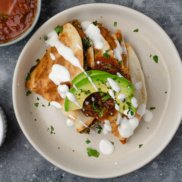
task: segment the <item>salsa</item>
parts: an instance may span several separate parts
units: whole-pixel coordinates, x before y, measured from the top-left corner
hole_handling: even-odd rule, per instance
[[[0,43],[5,43],[20,36],[23,33],[32,25],[37,9],[37,0],[0,0]]]

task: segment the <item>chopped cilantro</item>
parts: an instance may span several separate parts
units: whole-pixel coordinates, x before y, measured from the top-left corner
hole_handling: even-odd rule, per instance
[[[39,63],[40,61],[40,59],[36,59],[36,63]]]
[[[158,57],[159,56],[155,55],[153,57],[154,62],[157,63],[158,63]]]
[[[91,40],[87,37],[84,37],[82,40],[83,46],[86,51],[92,44]]]
[[[100,154],[96,149],[91,148],[87,148],[87,153],[89,157],[94,157],[98,158]]]
[[[96,112],[100,112],[99,108],[97,108],[97,105],[96,107],[95,102],[93,102],[92,106],[94,111]]]
[[[31,72],[27,73],[26,80],[27,82],[30,78],[30,73]]]
[[[29,90],[26,92],[26,96],[29,96],[32,92]]]
[[[37,102],[33,104],[35,105],[33,106],[38,107],[39,105],[39,103]]]
[[[98,134],[101,134],[103,128],[99,125],[95,128],[99,129],[97,131]]]
[[[115,28],[117,26],[117,22],[115,21],[113,25],[114,25]]]
[[[44,37],[44,41],[48,40],[48,36],[46,34]]]
[[[131,117],[132,115],[133,117],[134,113],[131,109],[130,111]]]
[[[50,102],[48,102],[48,106],[50,106]]]
[[[59,25],[54,28],[54,29],[59,36],[60,32],[61,34],[63,30],[63,28],[64,27]]]
[[[55,134],[55,131],[53,126],[52,125],[47,129],[50,133],[51,134]]]
[[[102,109],[98,114],[99,117],[103,117],[104,111],[104,109]]]
[[[111,56],[108,54],[109,50],[106,50],[104,54],[103,53],[103,57],[108,58]]]
[[[134,29],[133,32],[139,32],[139,29]]]
[[[29,80],[31,76],[31,72],[35,69],[36,66],[35,65],[31,67],[29,73],[27,73],[26,80],[27,82]]]
[[[157,108],[153,107],[150,107],[150,110],[155,110]]]
[[[91,143],[92,142],[88,139],[84,142],[87,144]]]
[[[151,53],[149,57],[150,57],[151,59],[152,55]]]
[[[92,23],[96,26],[98,25],[98,21],[97,20]]]
[[[40,100],[38,96],[37,98],[38,102]]]
[[[107,96],[106,94],[103,98],[102,96],[102,101],[104,102],[111,98],[111,96],[107,94]]]
[[[139,147],[140,149],[143,145],[144,144],[139,144],[138,148]]]
[[[45,107],[44,103],[43,105],[42,103],[42,107]]]
[[[112,145],[114,145],[114,143],[115,142],[111,141]]]

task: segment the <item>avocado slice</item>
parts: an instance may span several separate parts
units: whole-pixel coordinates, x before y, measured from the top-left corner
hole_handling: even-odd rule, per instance
[[[103,71],[97,70],[91,70],[87,71],[87,74],[91,77],[101,75],[107,75],[105,74],[110,75],[112,74]],[[72,80],[72,84],[75,84],[84,79],[87,78],[86,74],[83,72],[79,74]]]
[[[92,70],[92,76],[89,74],[93,82],[98,89],[99,93],[100,92],[108,93],[111,88],[108,86],[107,81],[108,78],[112,78],[115,82],[117,82],[120,88],[121,88],[119,92],[115,93],[115,100],[116,102],[119,106],[119,110],[121,113],[125,110],[129,110],[134,114],[136,110],[132,105],[131,102],[131,98],[133,97],[134,93],[134,87],[132,83],[128,80],[122,77],[122,78],[115,75],[110,74],[103,71],[98,71],[102,74],[94,74],[94,71],[96,70]],[[89,95],[96,92],[93,86],[90,82],[87,77],[82,75],[83,79],[78,79],[81,81],[78,81],[74,82],[74,83],[76,87],[70,89],[69,91],[73,94],[74,94],[80,106],[82,107],[85,100]],[[70,111],[80,109],[77,105],[70,101],[69,101],[67,97],[66,97],[65,101],[64,106],[65,111]],[[118,95],[120,94],[124,94],[126,97],[125,101],[123,102],[118,99]],[[80,77],[82,76],[77,75]],[[80,73],[83,74],[85,73]]]

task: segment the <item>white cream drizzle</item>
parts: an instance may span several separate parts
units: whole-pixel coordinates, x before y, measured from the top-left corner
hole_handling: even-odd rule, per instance
[[[115,97],[114,93],[112,89],[109,89],[108,92],[110,96],[114,99],[115,99]]]
[[[81,23],[81,25],[86,35],[91,39],[93,43],[95,48],[98,49],[103,49],[104,47],[104,39],[100,32],[100,29],[92,23],[88,21],[85,21]]]
[[[118,77],[122,78],[123,76],[118,72],[116,73]]]
[[[68,70],[63,66],[58,64],[54,64],[52,67],[51,71],[49,75],[49,79],[53,81],[56,85],[58,85],[63,82],[67,82],[70,81],[70,74]]]
[[[115,109],[118,111],[120,111],[120,107],[116,102],[115,104]]]
[[[114,91],[119,92],[121,88],[119,87],[118,83],[111,78],[107,78],[107,80],[110,86]]]
[[[56,59],[56,58],[53,53],[50,53],[50,56],[53,61]]]
[[[140,90],[142,87],[142,82],[138,82],[136,83],[135,84],[135,88],[136,90]]]
[[[105,155],[109,155],[113,153],[114,149],[114,146],[109,140],[103,139],[99,142],[99,148],[101,153]]]
[[[72,49],[66,46],[60,41],[58,36],[56,32],[54,31],[53,31],[49,33],[48,36],[48,40],[46,42],[49,46],[54,47],[56,48],[59,54],[63,56],[65,60],[69,61],[71,64],[77,67],[82,68],[79,61],[77,57],[75,57],[73,52]]]
[[[122,94],[117,95],[119,96],[116,98],[122,102],[126,99],[126,95],[121,93]]]
[[[75,90],[79,90],[78,89],[75,84],[73,84],[73,88],[75,88]]]
[[[122,61],[122,56],[123,50],[121,46],[120,45],[119,41],[117,40],[115,40],[116,46],[116,48],[112,51],[114,51],[114,55],[115,57],[118,61]]]
[[[67,91],[66,96],[68,99],[69,100],[79,107],[81,108],[80,104],[78,103],[76,97],[74,96],[75,95],[70,92],[68,92]]]
[[[125,138],[128,138],[133,135],[134,131],[133,128],[128,121],[126,117],[125,117],[123,118],[122,118],[120,126],[119,125],[118,130],[121,136]]]
[[[146,109],[146,105],[145,104],[141,104],[141,106],[140,104],[137,110],[137,113],[142,117],[145,113]]]
[[[135,117],[131,119],[129,119],[129,122],[131,126],[133,129],[134,130],[138,127],[139,123],[139,120]]]
[[[50,104],[52,106],[56,107],[57,109],[61,109],[62,107],[60,103],[59,105],[59,103],[55,101],[51,101]]]
[[[66,98],[66,95],[69,91],[69,87],[68,86],[64,84],[65,85],[59,85],[57,89],[58,91],[58,92],[62,98]]]
[[[93,82],[92,80],[83,68],[80,63],[80,62],[77,57],[76,58],[72,50],[72,49],[66,46],[60,41],[58,36],[56,32],[55,31],[51,31],[48,35],[48,40],[46,42],[48,45],[56,48],[59,54],[63,56],[65,60],[66,60],[76,67],[80,68],[88,78],[88,79],[91,83],[95,90],[98,91],[97,87],[96,86]],[[62,82],[64,82],[61,79],[65,78],[65,75],[67,79],[65,80],[69,81],[70,81],[70,75],[68,80],[68,73],[70,72],[66,72],[67,69],[64,66],[64,74],[62,68],[62,74],[60,70],[59,71],[51,72],[49,76],[50,79],[57,85],[58,85]],[[53,67],[52,70],[54,69]]]
[[[136,98],[134,97],[132,97],[131,100],[131,102],[134,108],[137,108],[138,107],[138,103]]]
[[[112,130],[110,123],[110,121],[109,120],[105,120],[104,122],[103,129],[103,133],[106,134],[110,133]]]
[[[118,125],[120,125],[121,121],[122,118],[120,113],[118,112],[116,123]]]
[[[67,118],[66,123],[68,127],[70,127],[74,126],[74,121],[71,119]]]

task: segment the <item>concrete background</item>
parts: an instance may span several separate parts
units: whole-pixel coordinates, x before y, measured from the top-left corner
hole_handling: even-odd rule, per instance
[[[12,79],[15,66],[19,55],[22,49],[31,36],[30,34],[27,38],[16,44],[8,47],[0,48],[0,104],[6,112],[8,121],[8,131],[6,140],[4,144],[0,149],[0,182],[27,182],[32,181],[36,182],[40,181],[47,182],[57,182],[64,181],[68,182],[73,181],[82,181],[86,182],[97,181],[101,181],[103,180],[90,179],[79,177],[65,172],[55,167],[40,156],[29,143],[23,134],[19,127],[14,114],[12,102]],[[130,7],[144,13],[153,19],[162,26],[174,42],[181,56],[182,56],[182,0],[125,0],[57,0],[42,0],[42,9],[39,21],[33,32],[44,22],[57,13],[61,11],[79,4],[103,2],[108,3],[118,4]],[[103,181],[120,182],[128,182],[132,181],[149,182],[175,182],[182,181],[182,126],[180,126],[175,136],[166,149],[154,160],[144,167],[130,174],[120,177],[105,180]]]

